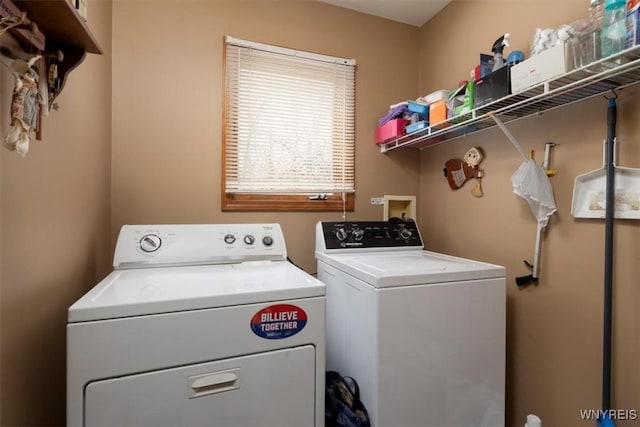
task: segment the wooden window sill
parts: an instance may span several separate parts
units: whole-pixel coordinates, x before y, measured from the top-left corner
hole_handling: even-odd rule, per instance
[[[354,209],[354,194],[350,193],[345,196],[345,200],[343,201],[342,195],[329,195],[326,200],[309,200],[308,195],[284,195],[250,194],[223,194],[222,207],[222,211],[292,211],[301,212],[305,211],[314,212],[347,211],[352,212]]]

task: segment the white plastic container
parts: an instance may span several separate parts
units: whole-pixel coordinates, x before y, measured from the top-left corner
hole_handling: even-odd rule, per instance
[[[572,70],[574,65],[570,50],[566,49],[565,43],[560,43],[538,54],[533,55],[522,62],[511,67],[511,89],[514,94],[521,92],[531,87],[554,78],[567,72]]]
[[[431,104],[440,100],[446,100],[450,91],[446,90],[438,90],[424,97],[427,103]]]

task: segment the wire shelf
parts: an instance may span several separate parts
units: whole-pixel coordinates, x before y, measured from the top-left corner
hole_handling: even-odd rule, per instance
[[[407,135],[401,136],[380,144],[380,149],[383,153],[403,147],[422,148],[438,144],[495,127],[496,123],[489,114],[494,114],[504,123],[524,118],[604,94],[615,89],[620,89],[640,82],[640,46],[635,46],[616,54],[575,69],[516,94],[509,95],[442,123],[438,123]]]

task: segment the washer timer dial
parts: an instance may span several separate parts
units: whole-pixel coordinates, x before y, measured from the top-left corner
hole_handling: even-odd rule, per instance
[[[349,234],[344,228],[340,228],[335,231],[335,235],[338,240],[342,242],[342,241],[346,240],[349,235]]]
[[[399,237],[406,241],[410,239],[411,238],[413,234],[412,231],[406,228],[403,228],[399,230]]]
[[[162,245],[162,241],[160,237],[156,234],[145,234],[139,241],[140,248],[143,252],[150,253],[157,251]]]

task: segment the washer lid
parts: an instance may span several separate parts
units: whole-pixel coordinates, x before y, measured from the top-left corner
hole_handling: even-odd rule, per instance
[[[277,301],[323,296],[325,292],[325,285],[310,275],[286,261],[263,261],[221,265],[152,268],[114,271],[68,309],[68,322],[77,322],[145,315]]]
[[[427,251],[418,251],[392,252],[379,252],[328,254],[316,252],[317,260],[322,261],[350,274],[359,279],[376,287],[389,287],[471,280],[505,277],[506,272],[503,266],[495,265]]]

